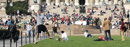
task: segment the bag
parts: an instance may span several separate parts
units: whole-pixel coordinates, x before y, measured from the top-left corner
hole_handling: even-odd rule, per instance
[[[123,27],[125,33],[127,31],[127,27],[125,25]]]
[[[15,34],[14,40],[15,38],[14,42],[17,42],[19,39],[19,32],[18,30]]]
[[[15,24],[11,24],[9,27],[9,32],[16,32],[16,28]]]

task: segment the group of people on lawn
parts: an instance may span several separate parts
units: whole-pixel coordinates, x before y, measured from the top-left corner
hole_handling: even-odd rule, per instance
[[[41,33],[41,31],[46,32],[47,32],[47,33],[51,40],[52,38],[49,33],[45,25],[41,24],[44,22],[41,20],[45,20],[47,18],[43,18],[45,17],[41,15],[41,11],[39,9],[38,14],[36,13],[37,24],[36,29],[36,39],[35,44],[37,44],[37,41],[39,33]],[[105,38],[102,36],[99,37],[99,39],[106,41],[110,40],[110,41],[114,40],[111,38],[110,29],[112,25],[110,21],[108,20],[110,19],[105,18],[104,21],[102,29],[103,28],[104,28],[105,34]],[[68,38],[66,32],[63,31],[62,30],[60,35],[62,36],[58,38],[58,40],[67,41],[68,41]],[[126,40],[124,38],[124,27],[123,29],[124,23],[122,18],[121,22],[122,20],[122,24],[120,29],[122,32],[122,41]],[[90,34],[88,34],[88,30],[87,29],[84,33],[84,36],[87,37],[92,37],[92,35]],[[107,34],[108,32],[109,37],[108,39]],[[59,33],[58,32],[58,34],[59,34]]]

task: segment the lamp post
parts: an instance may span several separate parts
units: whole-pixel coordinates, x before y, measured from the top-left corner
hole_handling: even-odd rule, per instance
[[[11,9],[10,16],[11,14],[11,21],[12,19],[12,7],[13,5],[11,1],[10,5]]]

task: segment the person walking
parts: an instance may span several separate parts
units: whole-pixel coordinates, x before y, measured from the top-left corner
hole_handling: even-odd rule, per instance
[[[125,30],[124,27],[125,26],[123,21],[125,20],[121,19],[121,21],[122,23],[120,28],[122,37],[122,41],[124,41],[125,40],[124,35]]]
[[[40,10],[38,10],[38,14],[37,12],[36,14],[34,10],[32,11],[35,13],[36,17],[37,21],[36,32],[36,39],[34,44],[37,44],[38,43],[37,38],[38,40],[39,33],[41,33],[41,31],[46,32],[50,38],[51,40],[52,38],[49,33],[46,27],[47,26],[45,26],[43,21],[47,20],[46,19],[46,17],[42,15]]]
[[[111,37],[110,29],[112,25],[110,21],[109,20],[108,21],[106,17],[104,20],[103,27],[105,31],[105,37],[107,41],[110,40],[111,41],[112,40]],[[107,32],[109,36],[109,37],[108,39]]]

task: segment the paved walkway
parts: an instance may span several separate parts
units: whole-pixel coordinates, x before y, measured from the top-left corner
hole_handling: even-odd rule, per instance
[[[23,43],[22,44],[23,45],[29,44],[29,38],[27,38],[23,37],[22,40]],[[10,47],[10,39],[6,39],[5,42],[5,47]],[[46,36],[40,36],[38,40],[39,41],[49,38]],[[17,42],[17,47],[20,47],[21,46],[21,36],[20,38]],[[0,40],[0,47],[3,47],[3,40]],[[12,47],[16,47],[16,43],[12,42]],[[33,37],[30,38],[30,43],[33,43]],[[35,39],[35,38],[34,37],[34,39]]]

